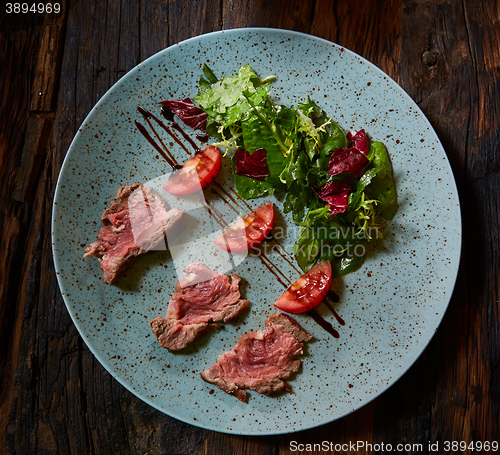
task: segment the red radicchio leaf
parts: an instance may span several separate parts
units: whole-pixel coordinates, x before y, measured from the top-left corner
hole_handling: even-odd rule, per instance
[[[182,121],[192,128],[206,132],[207,118],[207,114],[203,110],[196,106],[190,98],[186,98],[183,100],[170,100],[162,101],[161,104],[169,109],[173,113],[177,115]]]
[[[348,206],[349,182],[352,178],[359,177],[364,174],[369,164],[369,160],[366,156],[368,149],[367,139],[364,129],[357,131],[353,130],[347,133],[349,148],[343,147],[334,151],[330,158],[329,165],[329,175],[334,176],[342,174],[344,178],[340,181],[330,182],[326,183],[319,191],[316,191],[317,195],[328,204],[330,215],[333,215],[345,212]]]
[[[353,178],[362,176],[369,164],[369,161],[365,154],[364,154],[354,147],[350,148],[343,148],[345,147],[336,149],[331,156],[328,167],[329,167],[329,175],[332,176],[340,174],[347,174],[345,181]]]
[[[319,197],[328,204],[329,208],[330,215],[334,215],[340,213],[344,213],[348,206],[349,183],[346,180],[341,182],[329,182],[324,185],[320,190],[316,192]]]
[[[368,143],[364,128],[358,131],[354,130],[348,132],[346,136],[349,142],[349,147],[355,148],[364,154],[368,154]]]
[[[247,176],[258,180],[262,180],[270,174],[267,165],[266,159],[267,151],[263,148],[254,151],[251,155],[246,150],[237,149],[235,153],[235,173],[239,175]]]

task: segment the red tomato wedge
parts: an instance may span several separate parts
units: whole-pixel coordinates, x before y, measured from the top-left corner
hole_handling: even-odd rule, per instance
[[[245,216],[237,222],[227,227],[221,235],[217,237],[214,241],[217,246],[232,252],[239,252],[246,251],[252,247],[258,245],[270,232],[274,224],[274,212],[273,203],[271,202],[268,204],[262,204],[253,212]]]
[[[274,306],[288,313],[302,313],[313,309],[319,305],[329,290],[332,279],[332,271],[330,261],[325,261],[315,265],[286,290],[284,294],[275,302]]]
[[[188,159],[181,169],[172,173],[169,179],[163,188],[168,192],[175,195],[185,195],[193,193],[204,188],[216,178],[220,171],[222,166],[222,161],[220,153],[217,147],[209,145],[203,151]]]

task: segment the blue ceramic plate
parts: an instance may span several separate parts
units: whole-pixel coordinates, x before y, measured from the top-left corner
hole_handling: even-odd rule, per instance
[[[60,174],[53,207],[53,253],[60,288],[70,315],[90,350],[115,379],[142,400],[175,418],[207,429],[238,434],[275,434],[292,432],[327,423],[353,412],[386,390],[413,364],[432,338],[445,312],[454,286],[459,262],[461,239],[461,222],[457,190],[447,157],[435,132],[415,103],[396,83],[368,61],[328,41],[295,32],[272,29],[236,29],[199,36],[169,47],[134,68],[110,89],[89,114],[73,140]],[[147,322],[165,313],[178,275],[169,251],[159,251],[146,255],[112,287],[103,283],[99,262],[94,258],[83,259],[84,247],[94,241],[100,225],[100,216],[120,185],[153,180],[171,170],[134,125],[134,120],[144,121],[136,109],[139,104],[159,116],[158,100],[195,96],[203,63],[208,63],[217,75],[233,75],[243,63],[251,65],[260,76],[276,75],[271,94],[276,101],[292,105],[310,96],[346,130],[364,128],[372,139],[384,141],[392,158],[400,205],[398,214],[388,226],[381,241],[360,270],[333,283],[341,298],[335,309],[346,323],[341,326],[324,305],[319,306],[320,314],[339,331],[339,339],[331,336],[305,314],[295,319],[314,336],[302,357],[302,368],[289,382],[293,392],[270,397],[251,392],[246,404],[204,382],[198,373],[215,362],[219,354],[232,348],[242,333],[264,327],[264,321],[284,287],[299,276],[291,251],[296,235],[290,217],[283,214],[281,201],[273,197],[277,212],[277,225],[286,228],[287,235],[277,242],[281,245],[269,254],[267,267],[258,257],[246,257],[234,269],[244,279],[243,294],[251,303],[251,311],[238,323],[230,324],[195,343],[186,353],[172,354],[159,346]],[[228,223],[235,216],[219,196],[231,194],[239,211],[248,213],[248,208],[233,194],[231,176],[226,163],[215,190],[206,192]],[[185,248],[183,261],[205,259],[208,249],[201,245]],[[186,152],[165,133],[158,132],[180,162],[186,160]],[[259,206],[263,200],[249,201],[251,207]]]

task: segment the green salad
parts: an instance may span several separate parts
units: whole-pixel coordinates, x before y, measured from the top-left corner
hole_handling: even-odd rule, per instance
[[[284,199],[284,212],[290,213],[299,231],[293,254],[304,273],[317,263],[327,260],[332,264],[333,276],[344,275],[358,269],[364,261],[367,243],[380,237],[384,222],[394,217],[398,207],[392,165],[385,145],[381,142],[368,140],[364,130],[346,132],[311,99],[306,99],[295,107],[276,104],[272,101],[269,88],[275,77],[261,78],[246,64],[234,76],[218,78],[208,66],[204,64],[203,75],[199,80],[199,91],[192,101],[204,112],[204,130],[217,141],[211,145],[224,146],[231,160],[236,189],[241,197],[247,199],[259,198],[275,194]]]

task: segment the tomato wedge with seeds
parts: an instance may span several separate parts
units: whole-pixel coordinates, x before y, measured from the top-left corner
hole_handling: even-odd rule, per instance
[[[313,309],[319,305],[329,290],[332,279],[332,269],[329,261],[325,261],[317,264],[313,267],[288,288],[285,292],[274,304],[279,309],[289,313],[302,313]]]
[[[273,203],[271,202],[268,204],[263,204],[254,211],[226,228],[223,233],[214,240],[214,243],[221,248],[233,252],[239,252],[246,251],[252,247],[257,245],[263,241],[265,237],[269,234],[274,224],[274,212]]]
[[[172,173],[168,181],[162,188],[173,195],[184,195],[191,194],[204,188],[216,178],[220,171],[222,166],[222,161],[220,153],[217,147],[209,145],[203,151],[188,159],[181,169]]]

